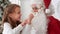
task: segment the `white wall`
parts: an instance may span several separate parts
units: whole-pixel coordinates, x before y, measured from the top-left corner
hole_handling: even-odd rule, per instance
[[[12,4],[16,4],[21,5],[21,4],[20,0],[9,0]]]
[[[60,3],[60,0],[52,0],[52,2],[54,6],[55,10],[55,14],[53,16],[58,19],[60,20],[60,14],[59,16],[60,12],[60,4],[57,3]],[[59,5],[59,6],[58,7],[58,5]]]

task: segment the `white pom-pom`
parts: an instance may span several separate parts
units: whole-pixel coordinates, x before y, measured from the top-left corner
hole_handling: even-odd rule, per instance
[[[51,13],[50,9],[46,9],[45,12],[46,14],[50,14]]]
[[[51,16],[53,13],[54,12],[49,9],[46,9],[45,12],[47,16]]]
[[[50,9],[46,9],[45,12],[47,16],[52,16],[55,12]]]

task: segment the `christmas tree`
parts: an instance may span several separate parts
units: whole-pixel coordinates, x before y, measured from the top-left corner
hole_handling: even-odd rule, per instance
[[[3,13],[5,7],[9,4],[10,4],[9,0],[0,0],[0,22],[2,19],[1,20]]]

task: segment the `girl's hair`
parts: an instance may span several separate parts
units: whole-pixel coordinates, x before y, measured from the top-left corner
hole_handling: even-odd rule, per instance
[[[17,26],[15,25],[19,24],[19,20],[17,24],[7,15],[9,15],[9,14],[14,12],[17,6],[18,7],[20,8],[20,6],[15,4],[10,4],[9,6],[8,4],[4,10],[3,17],[2,18],[2,22],[5,23],[5,22],[10,23],[10,24],[12,27],[13,28]],[[20,21],[20,23],[21,23],[21,22]]]

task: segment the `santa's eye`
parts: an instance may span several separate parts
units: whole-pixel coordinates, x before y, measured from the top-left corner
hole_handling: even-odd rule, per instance
[[[34,9],[32,10],[36,9],[37,10],[39,8],[35,7],[31,9]]]

